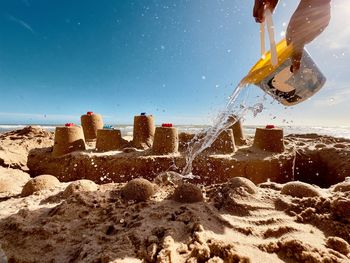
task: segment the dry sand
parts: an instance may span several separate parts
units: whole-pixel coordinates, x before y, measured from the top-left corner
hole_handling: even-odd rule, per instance
[[[67,183],[58,185],[54,190],[45,190],[24,198],[16,197],[0,201],[0,243],[4,253],[10,262],[123,262],[142,261],[149,262],[349,262],[350,222],[350,192],[335,192],[334,188],[322,189],[308,185],[319,192],[319,196],[299,198],[281,194],[281,190],[275,190],[285,186],[266,183],[257,188],[242,180],[240,184],[236,182],[202,187],[203,201],[193,202],[193,198],[189,198],[189,203],[183,198],[180,202],[174,201],[173,193],[177,184],[158,184],[156,193],[148,201],[136,203],[122,199],[122,184],[112,184],[102,185],[95,191],[78,191],[63,195]],[[303,193],[304,186],[296,185]],[[188,186],[183,195],[188,195]]]
[[[38,127],[33,126],[29,126],[23,129],[0,134],[0,166],[9,167],[18,169],[27,170],[27,158],[29,151],[36,148],[49,147],[53,145],[54,134],[46,131]]]
[[[137,192],[137,186],[146,193],[142,202],[136,202],[125,197],[124,183],[113,183],[96,186],[93,182],[85,181],[70,183],[54,183],[54,186],[41,183],[43,189],[25,197],[20,196],[23,185],[29,181],[29,175],[19,170],[4,168],[0,168],[0,182],[13,182],[4,185],[2,189],[11,186],[13,191],[7,191],[0,199],[0,261],[5,258],[10,262],[262,262],[350,262],[350,179],[328,188],[322,188],[309,184],[299,182],[283,184],[268,182],[257,185],[244,178],[235,178],[225,183],[207,186],[183,184],[176,173],[172,172],[158,176],[152,183],[153,191],[148,191],[150,183],[133,184],[132,190]],[[309,138],[305,138],[305,151],[317,145]],[[324,147],[329,147],[329,141],[324,140]],[[332,160],[337,163],[346,161]]]

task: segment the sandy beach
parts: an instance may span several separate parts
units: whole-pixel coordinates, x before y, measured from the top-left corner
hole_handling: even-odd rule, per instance
[[[139,179],[123,182],[98,183],[85,179],[64,182],[51,175],[40,175],[31,179],[26,160],[29,153],[32,149],[50,147],[53,143],[53,134],[39,128],[31,127],[1,135],[0,202],[0,258],[9,262],[350,262],[350,180],[344,176],[342,181],[327,187],[317,186],[317,179],[309,179],[310,183],[294,182],[279,183],[271,182],[256,184],[247,178],[234,177],[217,184],[206,184],[182,180],[178,173],[171,171],[161,173],[148,180]],[[293,135],[286,138],[287,142],[303,143],[304,150],[314,148],[329,148],[333,154],[347,153],[350,142],[330,137]],[[345,154],[343,158],[331,161],[348,173],[349,157]]]

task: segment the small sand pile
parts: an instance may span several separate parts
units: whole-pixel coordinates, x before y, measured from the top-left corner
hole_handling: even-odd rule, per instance
[[[83,179],[71,183],[69,184],[63,193],[63,196],[67,198],[68,197],[72,195],[80,192],[89,191],[94,192],[92,191],[97,191],[98,187],[98,185],[94,183],[94,182],[90,180]]]
[[[21,193],[21,196],[24,197],[28,196],[40,191],[53,189],[60,184],[59,180],[55,177],[51,175],[41,175],[39,176],[29,180],[24,186]]]
[[[121,194],[122,198],[128,201],[134,201],[138,202],[147,201],[155,192],[154,186],[152,183],[145,179],[141,178],[137,178],[130,181],[124,186],[121,192]]]
[[[334,191],[337,192],[350,192],[350,181],[346,181],[341,183],[340,183],[334,186]]]
[[[204,200],[203,195],[201,189],[197,186],[193,184],[189,183],[182,183],[176,188],[172,197],[172,199],[178,202],[183,203],[192,203],[201,202]]]
[[[312,185],[301,182],[299,182],[295,181],[297,182],[291,182],[287,183],[282,187],[281,192],[283,194],[301,198],[306,197],[312,197],[319,196],[321,195],[319,191],[314,187]]]
[[[0,166],[9,167],[19,169],[27,170],[27,157],[30,150],[37,148],[49,147],[53,145],[53,141],[54,137],[53,133],[48,132],[38,127],[29,126],[22,129],[0,134]]]

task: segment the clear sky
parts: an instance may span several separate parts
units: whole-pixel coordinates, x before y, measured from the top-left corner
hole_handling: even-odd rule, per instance
[[[260,47],[259,28],[252,18],[253,0],[59,0],[0,0],[0,123],[65,123],[79,120],[79,116],[87,111],[99,112],[105,116],[106,122],[122,124],[131,123],[134,115],[144,112],[155,114],[157,122],[173,122],[179,124],[198,124],[209,123],[218,110],[223,107],[234,87],[246,74],[259,57]],[[308,48],[314,59],[328,79],[326,86],[310,100],[292,108],[287,109],[276,103],[266,102],[264,112],[256,119],[248,117],[248,123],[262,123],[271,122],[280,123],[284,121],[301,125],[333,125],[350,126],[350,66],[350,2],[346,0],[333,0],[332,21],[325,33]],[[276,38],[280,39],[297,4],[297,0],[281,0],[274,16],[276,27]],[[250,88],[250,96],[257,96],[262,94],[259,88]]]

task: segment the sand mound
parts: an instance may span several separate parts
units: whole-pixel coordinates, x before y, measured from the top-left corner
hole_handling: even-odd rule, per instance
[[[36,192],[44,190],[49,190],[54,188],[60,183],[58,179],[55,177],[51,175],[41,175],[28,181],[24,186],[21,193],[21,196],[25,197],[31,195]]]
[[[336,185],[335,185],[333,190],[336,192],[345,192],[350,191],[350,182],[348,181],[340,183]]]
[[[0,135],[0,166],[8,167],[27,170],[27,158],[29,151],[36,148],[49,147],[53,145],[53,133],[48,132],[38,127],[29,126],[22,129],[1,134]]]
[[[72,183],[68,185],[63,194],[64,197],[68,197],[78,192],[87,191],[97,191],[98,187],[94,182],[89,180],[83,179],[84,180],[80,180],[73,182]]]
[[[287,195],[300,198],[306,197],[310,197],[321,196],[320,192],[314,187],[313,186],[302,182],[296,182],[298,181],[294,182],[290,182],[285,184],[281,190],[281,193]]]
[[[10,168],[6,168],[0,167],[0,198],[8,197],[20,194],[22,190],[23,185],[30,179],[30,176],[26,173],[19,170],[12,169]]]
[[[154,186],[152,183],[145,179],[141,178],[137,178],[130,181],[124,186],[121,192],[121,195],[125,200],[132,201],[140,202],[148,200],[155,193]]]
[[[257,188],[253,182],[246,178],[242,177],[236,177],[229,180],[227,187],[231,189],[241,188],[242,189],[247,192],[251,194],[256,194],[257,192]]]
[[[314,263],[323,262],[341,262],[336,255],[329,253],[324,249],[320,249],[314,248],[310,245],[305,243],[305,242],[288,237],[286,237],[276,243],[271,242],[267,245],[261,245],[260,248],[265,250],[269,253],[275,253],[286,260],[287,263],[291,260],[295,260],[297,262],[310,262]]]
[[[204,200],[203,195],[201,189],[197,186],[193,184],[189,183],[184,183],[182,184],[181,184],[176,188],[172,197],[172,199],[178,202],[183,203],[190,203],[201,202]]]
[[[345,198],[346,197],[341,197],[336,199],[331,203],[331,207],[333,214],[337,216],[345,219],[349,221],[350,221],[350,199],[349,197]]]
[[[350,252],[350,247],[348,243],[343,239],[338,237],[328,237],[326,241],[326,245],[330,248],[343,254],[344,255],[348,255]]]

